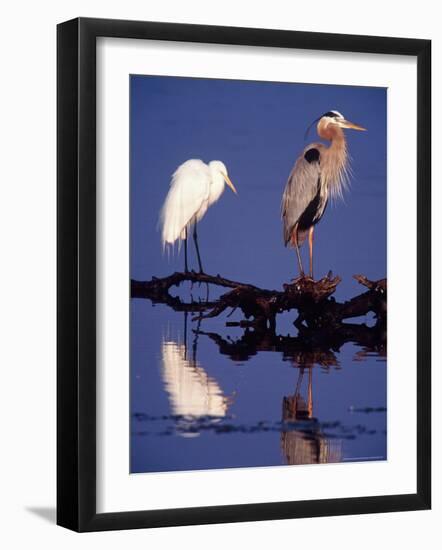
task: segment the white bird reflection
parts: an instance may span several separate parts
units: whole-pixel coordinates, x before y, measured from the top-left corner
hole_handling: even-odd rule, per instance
[[[194,340],[192,358],[188,357],[186,338],[184,344],[169,335],[162,340],[161,351],[162,375],[165,388],[169,398],[172,414],[179,416],[186,417],[187,421],[180,427],[190,426],[199,417],[209,417],[215,421],[225,417],[231,400],[225,396],[219,384],[213,377],[209,376],[196,357],[197,340]],[[198,435],[194,432],[190,434],[182,435]]]
[[[162,356],[163,378],[170,401],[173,414],[185,416],[208,416],[225,417],[229,403],[216,380],[210,377],[197,361],[186,359],[186,346],[170,340],[162,340]]]

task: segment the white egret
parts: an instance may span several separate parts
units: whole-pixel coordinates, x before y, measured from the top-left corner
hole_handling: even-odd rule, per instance
[[[190,230],[193,226],[193,235],[200,272],[203,272],[202,262],[198,245],[197,224],[204,216],[208,208],[218,200],[222,194],[226,183],[236,195],[236,190],[228,175],[226,166],[220,161],[211,161],[208,165],[198,159],[190,159],[179,166],[172,177],[170,188],[161,211],[160,219],[162,230],[162,238],[163,248],[167,245],[172,245],[177,241],[184,241],[185,261],[185,271],[188,272],[187,251],[187,239]]]

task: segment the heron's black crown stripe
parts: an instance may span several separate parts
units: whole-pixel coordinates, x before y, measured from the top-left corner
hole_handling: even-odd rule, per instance
[[[336,113],[336,112],[330,111],[323,114],[321,118],[324,117],[329,117],[336,118],[340,116]]]
[[[311,163],[315,162],[319,162],[320,157],[320,153],[318,149],[316,148],[311,148],[305,152],[304,157],[307,162]]]

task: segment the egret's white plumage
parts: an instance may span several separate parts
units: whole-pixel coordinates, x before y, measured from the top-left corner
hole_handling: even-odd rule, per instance
[[[198,159],[191,159],[180,165],[173,175],[169,191],[162,209],[160,219],[162,230],[162,240],[163,246],[184,240],[186,236],[186,228],[201,220],[209,207],[218,200],[223,192],[226,183],[236,192],[228,177],[227,169],[221,161],[211,161],[208,165]]]
[[[188,271],[187,256],[187,239],[189,235],[189,228],[193,226],[193,235],[200,272],[203,270],[198,244],[197,231],[197,223],[203,218],[208,208],[220,198],[226,183],[236,194],[236,190],[228,175],[226,167],[221,161],[211,161],[208,165],[198,159],[190,159],[179,166],[173,175],[169,191],[160,214],[163,250],[168,245],[173,245],[176,241],[180,245],[184,240],[185,264],[185,271]]]

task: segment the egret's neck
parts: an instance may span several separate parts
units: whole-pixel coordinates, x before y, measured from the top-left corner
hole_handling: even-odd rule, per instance
[[[212,204],[218,200],[224,191],[225,183],[224,177],[222,175],[218,170],[211,169],[211,183],[209,193],[209,205]]]

